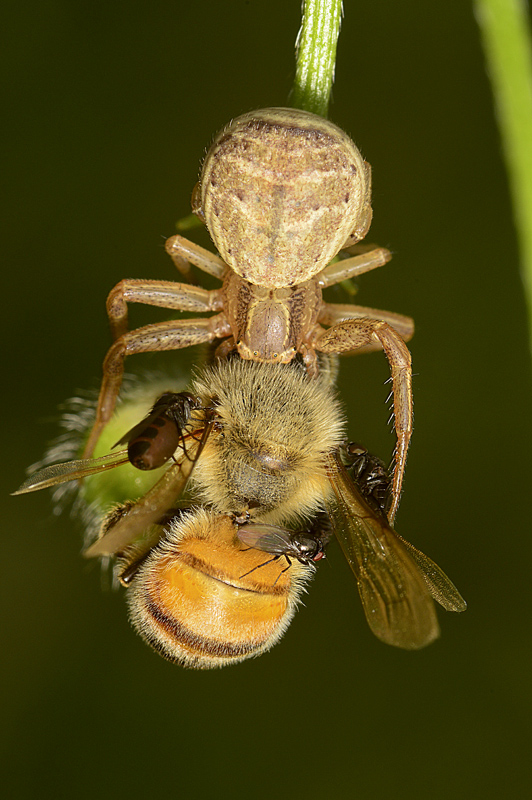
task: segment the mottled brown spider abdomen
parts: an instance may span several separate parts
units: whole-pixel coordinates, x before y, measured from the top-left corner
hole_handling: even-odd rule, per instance
[[[325,268],[352,233],[357,240],[363,238],[371,221],[371,189],[370,168],[348,136],[334,124],[316,115],[296,109],[272,108],[256,111],[240,116],[218,134],[205,159],[194,210],[203,216],[213,240],[222,257],[236,273],[251,283],[268,287],[288,287],[308,280]]]

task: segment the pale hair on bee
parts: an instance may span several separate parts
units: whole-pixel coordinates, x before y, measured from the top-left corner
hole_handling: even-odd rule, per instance
[[[323,498],[331,492],[324,466],[324,455],[336,450],[345,438],[345,422],[340,403],[326,381],[321,379],[311,380],[298,365],[280,366],[233,359],[218,362],[202,371],[192,384],[192,391],[198,395],[204,406],[214,405],[218,428],[224,435],[213,432],[206,442],[192,476],[194,496],[220,513],[241,514],[244,509],[270,523],[285,525],[311,516],[323,507]]]
[[[127,599],[131,623],[142,638],[166,659],[184,666],[201,669],[221,667],[263,654],[279,641],[290,624],[307,583],[314,573],[313,565],[293,561],[291,569],[283,572],[275,562],[264,564],[264,553],[254,548],[244,548],[237,536],[237,527],[231,518],[203,508],[197,508],[170,523],[163,538],[140,565],[129,585]]]

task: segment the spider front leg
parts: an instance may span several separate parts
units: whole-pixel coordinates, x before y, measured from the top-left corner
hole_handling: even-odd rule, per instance
[[[186,319],[152,324],[126,333],[119,337],[108,351],[103,366],[103,378],[99,396],[94,425],[88,438],[82,458],[90,458],[101,434],[113,414],[123,377],[125,357],[135,353],[165,351],[179,349],[198,344],[210,342],[217,338],[222,338],[230,335],[231,330],[223,313],[206,319]]]
[[[413,319],[407,316],[388,311],[350,304],[334,304],[323,302],[318,318],[318,323],[329,327],[348,320],[368,318],[373,320],[385,322],[401,335],[402,340],[406,342],[410,340],[414,334],[415,325]],[[358,352],[367,352],[382,349],[380,342],[376,341],[359,349]]]
[[[223,299],[221,290],[208,291],[199,287],[188,284],[181,284],[170,281],[125,279],[118,283],[111,291],[107,299],[106,307],[112,334],[114,341],[128,331],[128,311],[127,304],[132,302],[175,310],[186,311],[190,313],[203,313],[211,311],[221,311],[223,306]]]
[[[114,343],[108,352],[103,367],[103,378],[97,408],[95,422],[85,446],[84,457],[90,457],[101,433],[112,415],[123,377],[123,361],[126,355],[137,352],[178,349],[194,344],[211,341],[219,330],[228,330],[222,315],[205,320],[185,320],[148,326],[128,333],[128,303],[133,302],[175,310],[202,313],[221,310],[223,306],[222,290],[208,291],[199,287],[167,281],[125,279],[117,284],[111,291],[107,299],[107,311]]]
[[[317,350],[327,353],[340,353],[362,348],[380,346],[385,352],[390,366],[394,405],[395,426],[397,441],[395,452],[395,465],[392,484],[392,501],[388,517],[391,524],[394,520],[399,503],[408,449],[413,427],[413,406],[411,357],[409,351],[399,333],[385,321],[366,318],[344,321],[319,334],[312,344]]]

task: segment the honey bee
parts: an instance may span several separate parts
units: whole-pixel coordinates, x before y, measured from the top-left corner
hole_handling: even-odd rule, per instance
[[[221,258],[178,235],[167,240],[166,248],[179,270],[188,262],[223,281],[221,288],[209,291],[193,285],[168,281],[123,280],[111,291],[106,304],[114,342],[106,355],[95,421],[83,455],[88,459],[112,415],[121,386],[125,357],[140,352],[173,350],[219,340],[218,355],[224,357],[234,350],[242,359],[287,365],[299,354],[310,377],[319,374],[319,355],[383,349],[391,367],[397,445],[389,517],[392,522],[398,507],[412,426],[411,358],[405,343],[413,334],[413,320],[398,314],[352,305],[329,304],[322,299],[322,289],[386,264],[392,256],[385,248],[357,245],[367,234],[371,220],[371,169],[347,134],[328,120],[298,109],[270,108],[239,116],[218,134],[205,159],[200,180],[193,194],[193,210],[205,223]],[[216,312],[209,318],[178,319],[128,330],[128,304],[134,302],[194,313]],[[348,248],[349,258],[330,264],[341,249]]]
[[[179,516],[176,522],[167,527],[158,544],[152,548],[133,576],[126,594],[131,622],[141,637],[165,658],[184,666],[204,669],[225,666],[264,653],[279,640],[289,625],[305,587],[313,572],[313,566],[295,561],[289,571],[279,574],[279,569],[272,563],[265,566],[263,553],[255,549],[243,549],[236,536],[236,525],[230,516],[217,514],[205,508],[199,507]]]
[[[233,663],[265,652],[280,638],[288,626],[329,534],[320,517],[325,511],[355,576],[369,626],[383,642],[413,650],[431,643],[439,634],[433,599],[449,610],[463,611],[465,601],[439,567],[394,531],[386,517],[386,477],[360,448],[345,449],[344,419],[338,401],[326,379],[309,377],[297,362],[283,366],[233,358],[223,359],[206,368],[192,381],[190,403],[179,419],[178,447],[159,481],[141,497],[109,512],[98,539],[84,552],[87,557],[109,555],[117,557],[134,627],[165,658],[190,667],[207,668]],[[129,462],[126,449],[116,454],[49,467],[30,477],[18,492],[32,491]],[[189,479],[191,499],[185,511],[176,506]],[[279,570],[278,555],[290,558],[287,569]],[[300,533],[313,520],[307,542]],[[163,426],[156,436],[176,436]],[[343,462],[351,463],[353,478]],[[265,563],[264,552],[275,556]]]

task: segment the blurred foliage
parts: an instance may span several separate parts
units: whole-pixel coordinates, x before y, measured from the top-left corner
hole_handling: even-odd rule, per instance
[[[529,314],[530,342],[532,347],[532,115],[532,53],[529,10],[527,3],[522,0],[475,0],[476,14],[482,36],[488,70],[491,80],[497,116],[508,173],[514,209],[514,215],[521,252],[521,268]]]

